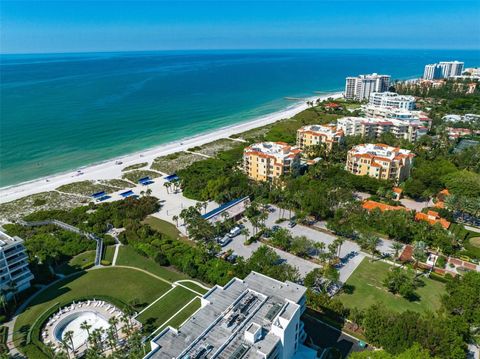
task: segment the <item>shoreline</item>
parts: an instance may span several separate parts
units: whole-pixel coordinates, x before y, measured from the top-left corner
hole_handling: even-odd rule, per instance
[[[332,92],[324,95],[309,97],[284,109],[243,122],[222,127],[211,131],[169,142],[137,152],[80,167],[75,170],[71,170],[0,188],[0,203],[6,203],[23,197],[42,192],[52,191],[65,184],[87,180],[99,180],[121,178],[123,168],[141,162],[146,162],[150,165],[155,158],[182,151],[214,141],[270,124],[274,123],[283,119],[292,117],[308,108],[306,102],[318,99],[324,100],[328,98],[339,98],[343,96],[342,92]],[[114,164],[117,161],[122,161],[121,165]],[[82,171],[82,175],[77,174],[78,169]]]

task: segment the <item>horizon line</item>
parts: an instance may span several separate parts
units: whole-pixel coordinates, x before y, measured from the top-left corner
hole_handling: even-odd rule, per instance
[[[160,52],[201,52],[210,51],[214,52],[221,51],[300,51],[325,50],[390,50],[394,51],[397,50],[420,51],[476,51],[480,52],[480,48],[407,48],[401,47],[397,48],[387,47],[384,48],[380,47],[331,47],[305,48],[297,48],[292,48],[213,48],[197,49],[193,48],[175,49],[166,49],[122,50],[96,50],[74,51],[58,51],[36,52],[0,52],[0,56],[9,55],[33,55],[76,54],[107,53],[137,53]]]

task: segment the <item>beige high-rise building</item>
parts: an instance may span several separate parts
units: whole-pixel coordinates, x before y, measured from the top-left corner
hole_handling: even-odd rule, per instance
[[[411,151],[390,146],[383,144],[363,144],[353,147],[348,153],[345,169],[350,172],[356,175],[366,175],[383,180],[391,180],[398,183],[409,177],[413,161],[414,155]]]
[[[309,126],[304,126],[297,130],[297,141],[296,143],[299,148],[306,151],[309,147],[318,145],[322,143],[326,144],[328,150],[332,150],[331,149],[334,143],[338,143],[343,140],[344,134],[342,130],[337,128],[335,125],[307,125]]]
[[[302,151],[298,148],[294,147],[282,142],[264,142],[262,143],[252,144],[244,149],[243,162],[243,167],[246,174],[252,179],[258,181],[273,181],[283,175],[290,175],[294,169],[300,167],[300,156]]]

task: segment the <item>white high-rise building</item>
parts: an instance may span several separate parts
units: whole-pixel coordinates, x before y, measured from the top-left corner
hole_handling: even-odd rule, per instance
[[[442,68],[437,64],[428,64],[425,66],[423,78],[426,80],[432,80],[439,79],[443,78],[442,72]]]
[[[12,237],[0,230],[0,290],[6,291],[7,300],[13,296],[13,292],[6,289],[15,290],[15,292],[19,292],[30,287],[30,281],[34,278],[28,266],[28,259],[22,239],[17,237]]]
[[[375,73],[367,75],[360,75],[356,77],[346,77],[345,94],[345,98],[349,99],[362,100],[369,99],[371,93],[376,92],[383,92],[388,91],[391,76],[387,75],[381,75]]]
[[[444,78],[447,78],[461,75],[463,71],[464,64],[463,62],[455,61],[443,61],[445,62],[440,62],[439,65],[442,69],[442,74]]]
[[[415,107],[415,98],[412,96],[400,95],[396,93],[392,92],[375,92],[370,95],[369,103],[376,106],[396,108],[408,110],[413,110]]]
[[[209,290],[201,299],[201,308],[178,328],[166,327],[151,341],[152,351],[146,355],[144,359],[201,358],[244,358],[259,359],[263,358],[282,359],[299,358],[310,359],[317,358],[316,351],[303,345],[306,335],[301,317],[306,307],[306,288],[293,282],[282,282],[252,271],[244,280],[235,278],[222,287],[218,285]]]
[[[438,63],[433,64],[429,64],[425,66],[424,74],[423,78],[427,80],[433,80],[438,79],[449,78],[455,76],[459,76],[463,73],[464,62],[454,61],[443,61]]]

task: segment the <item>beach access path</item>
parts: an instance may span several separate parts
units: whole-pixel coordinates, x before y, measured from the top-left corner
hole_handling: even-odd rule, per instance
[[[343,93],[332,93],[321,96],[317,96],[309,98],[286,109],[242,123],[221,128],[211,132],[161,145],[154,148],[121,157],[68,172],[47,177],[16,185],[5,187],[0,189],[0,203],[8,202],[26,196],[42,192],[51,191],[63,185],[78,181],[89,180],[93,180],[118,179],[122,177],[122,168],[142,162],[146,162],[150,165],[156,157],[182,151],[214,141],[223,138],[276,122],[282,119],[289,118],[308,108],[306,101],[314,101],[317,99],[323,100],[329,98],[341,98]],[[121,165],[116,164],[117,161],[122,161]],[[76,171],[81,169],[81,174]]]

